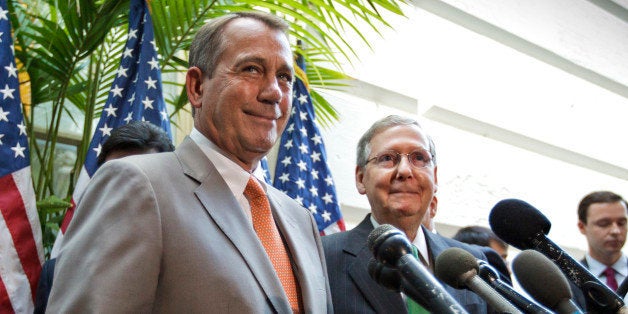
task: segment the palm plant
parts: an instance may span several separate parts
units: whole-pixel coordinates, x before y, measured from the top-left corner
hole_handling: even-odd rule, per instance
[[[31,103],[25,110],[30,141],[31,160],[41,168],[33,172],[33,179],[44,236],[44,246],[48,251],[54,240],[63,212],[67,209],[74,182],[83,163],[91,135],[93,121],[100,113],[115,75],[126,37],[129,6],[129,0],[28,0],[10,0],[9,4],[14,32],[16,56],[30,79]],[[357,58],[354,43],[347,42],[347,32],[359,38],[368,46],[367,33],[378,32],[379,27],[390,27],[383,14],[403,15],[402,7],[406,1],[390,0],[259,0],[239,1],[217,0],[149,0],[164,81],[164,90],[172,91],[163,97],[173,107],[171,117],[184,108],[187,100],[179,74],[187,69],[186,53],[194,35],[207,19],[237,11],[248,10],[260,10],[269,11],[285,18],[290,24],[295,51],[304,57],[308,65],[307,78],[312,89],[312,97],[318,119],[326,125],[337,119],[336,111],[317,91],[321,89],[340,89],[346,76],[341,71],[341,61]],[[69,189],[61,191],[55,189],[55,151],[59,138],[61,116],[69,116],[83,131],[78,147]],[[45,109],[49,115],[43,119],[36,112]],[[39,129],[42,139],[38,140],[33,135]]]

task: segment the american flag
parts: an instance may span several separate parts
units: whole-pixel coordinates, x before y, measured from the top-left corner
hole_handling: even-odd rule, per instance
[[[162,128],[171,136],[171,132],[169,118],[163,98],[160,67],[154,38],[153,25],[147,5],[145,0],[132,0],[130,5],[129,32],[124,52],[114,81],[88,150],[85,162],[78,179],[76,187],[73,193],[72,206],[66,213],[54,246],[51,252],[51,257],[56,257],[58,253],[63,240],[63,236],[72,218],[76,203],[78,203],[90,179],[97,169],[97,158],[100,152],[102,145],[114,129],[135,120],[148,121]]]
[[[342,217],[337,198],[334,183],[328,166],[325,148],[318,128],[315,121],[314,110],[307,85],[297,77],[293,86],[293,100],[291,116],[288,121],[288,125],[281,137],[274,177],[273,185],[287,194],[309,210],[313,215],[317,223],[321,235],[329,234],[345,230],[344,221]],[[297,61],[299,67],[298,71],[305,71],[305,66],[302,56]]]
[[[28,142],[19,92],[18,74],[14,56],[14,49],[6,0],[0,0],[0,165],[0,313],[32,313],[34,308],[34,297],[43,261],[42,236],[31,175]]]

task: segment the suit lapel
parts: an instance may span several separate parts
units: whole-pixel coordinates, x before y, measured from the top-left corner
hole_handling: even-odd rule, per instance
[[[198,146],[191,139],[187,138],[177,147],[177,153],[186,174],[200,182],[195,194],[210,217],[238,251],[247,264],[269,300],[278,312],[285,312],[291,310],[285,293],[278,279],[274,274],[274,269],[249,220],[232,194],[224,180],[211,162]]]
[[[348,267],[349,276],[358,288],[363,294],[366,300],[372,305],[376,312],[381,313],[406,313],[407,309],[400,294],[377,284],[368,273],[368,263],[373,256],[367,245],[366,240],[369,234],[373,229],[369,214],[363,221],[350,232],[347,246],[344,249],[345,254],[349,254],[355,257],[353,262]]]

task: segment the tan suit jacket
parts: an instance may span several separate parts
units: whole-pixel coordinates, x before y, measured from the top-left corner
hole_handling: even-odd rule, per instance
[[[47,310],[51,313],[255,313],[290,313],[289,303],[271,264],[250,222],[214,166],[189,137],[174,152],[134,156],[106,163],[94,176],[67,231],[55,272],[55,278]],[[268,194],[275,219],[289,249],[302,294],[306,313],[328,313],[332,311],[324,257],[316,224],[309,212],[277,189],[269,187]]]

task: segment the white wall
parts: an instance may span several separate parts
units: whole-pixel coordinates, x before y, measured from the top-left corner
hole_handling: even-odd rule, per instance
[[[582,196],[594,190],[609,189],[628,197],[628,150],[623,140],[628,131],[628,86],[628,26],[620,11],[609,12],[591,2],[582,0],[530,1],[416,1],[408,19],[394,22],[395,31],[384,31],[385,40],[373,39],[374,50],[360,52],[360,61],[344,69],[363,83],[349,94],[328,93],[341,115],[341,121],[323,133],[343,213],[350,226],[357,223],[369,209],[365,198],[356,193],[353,178],[355,163],[355,143],[372,122],[390,113],[399,113],[416,117],[430,131],[436,142],[439,161],[439,211],[436,217],[437,228],[449,232],[468,224],[488,225],[487,217],[493,205],[503,198],[519,198],[527,201],[545,213],[553,224],[550,237],[579,258],[586,249],[586,241],[577,229],[576,207]]]

